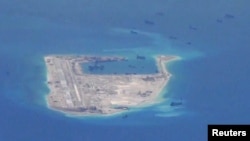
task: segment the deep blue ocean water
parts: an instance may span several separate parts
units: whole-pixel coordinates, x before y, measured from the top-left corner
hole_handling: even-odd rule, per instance
[[[181,0],[156,0],[152,1],[136,0],[119,1],[111,0],[102,1],[92,0],[75,0],[33,1],[27,0],[19,1],[0,0],[0,124],[0,141],[96,141],[103,140],[108,141],[112,140],[127,141],[200,141],[207,140],[207,124],[250,124],[249,104],[250,58],[250,39],[250,15],[247,0],[208,0],[193,0],[189,1]],[[172,74],[172,78],[166,88],[164,96],[165,101],[157,105],[129,112],[127,119],[122,119],[120,115],[109,117],[77,118],[69,117],[57,112],[47,109],[45,98],[49,91],[46,85],[46,70],[43,57],[49,54],[77,54],[100,55],[119,55],[132,58],[139,54],[149,58],[158,54],[167,54],[179,56],[183,59],[169,63],[167,67]],[[184,105],[178,108],[169,107],[169,101],[183,99]],[[144,70],[145,73],[153,71],[154,65],[150,60]],[[152,20],[153,24],[148,24],[144,22]],[[127,68],[127,64],[119,67]]]

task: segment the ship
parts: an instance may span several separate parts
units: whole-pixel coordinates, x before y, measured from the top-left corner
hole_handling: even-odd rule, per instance
[[[171,102],[170,105],[170,106],[174,107],[183,105],[184,104],[180,101],[173,101],[175,102]]]

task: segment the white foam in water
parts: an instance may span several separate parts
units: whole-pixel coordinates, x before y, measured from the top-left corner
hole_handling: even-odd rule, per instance
[[[178,112],[173,112],[171,113],[165,113],[155,114],[155,116],[160,117],[176,117],[182,115],[182,113]]]
[[[180,116],[185,114],[185,113],[184,109],[176,109],[172,108],[174,109],[169,109],[158,111],[157,110],[155,116],[162,117],[175,117]]]
[[[170,106],[171,105],[167,102],[166,102],[162,105],[156,106],[154,110],[156,112],[155,116],[162,117],[174,117],[184,115],[186,113],[185,110],[184,106],[174,106],[176,107]]]

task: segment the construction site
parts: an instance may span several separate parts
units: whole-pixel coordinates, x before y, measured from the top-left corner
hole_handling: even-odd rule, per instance
[[[121,74],[117,75],[95,74],[90,74],[84,73],[82,66],[83,63],[91,62],[122,61],[126,61],[126,58],[114,56],[90,56],[78,55],[74,56],[60,55],[50,55],[44,57],[47,69],[47,84],[51,92],[47,96],[47,102],[50,108],[69,114],[86,116],[89,115],[106,115],[113,114],[128,110],[134,107],[155,103],[164,88],[172,75],[166,70],[166,63],[176,58],[175,56],[156,56],[156,62],[158,71],[153,74]]]

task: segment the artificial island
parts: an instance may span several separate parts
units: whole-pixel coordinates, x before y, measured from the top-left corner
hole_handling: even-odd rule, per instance
[[[166,70],[166,63],[177,58],[174,56],[167,56],[161,55],[155,57],[158,71],[153,74],[93,74],[84,72],[82,65],[83,63],[94,62],[103,62],[124,61],[128,60],[124,57],[116,56],[96,56],[74,55],[50,55],[44,57],[47,69],[47,82],[50,92],[46,97],[48,105],[52,109],[72,115],[88,116],[93,115],[110,115],[129,110],[131,108],[156,103],[157,99],[172,75]]]

